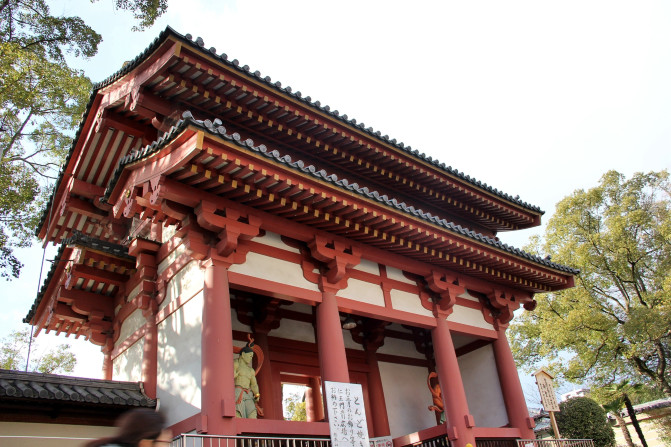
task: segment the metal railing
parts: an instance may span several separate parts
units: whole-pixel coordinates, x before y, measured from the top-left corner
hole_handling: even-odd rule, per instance
[[[195,434],[183,434],[174,438],[170,447],[331,447],[331,443],[329,438],[298,438],[276,437],[236,436],[226,436]]]
[[[516,443],[516,439],[509,438],[507,439],[476,439],[476,447],[518,447],[518,444]]]
[[[422,441],[421,444],[413,445],[413,447],[450,447],[450,442],[446,436],[438,437]]]
[[[594,447],[593,440],[589,439],[534,439],[524,440],[517,440],[518,447]]]

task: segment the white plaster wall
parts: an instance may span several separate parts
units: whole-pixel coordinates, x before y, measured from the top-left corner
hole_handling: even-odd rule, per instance
[[[231,310],[232,318],[232,329],[244,332],[250,333],[252,332],[251,327],[240,322],[238,319],[236,310],[232,308]],[[244,347],[244,342],[243,345]]]
[[[295,321],[286,319],[282,319],[279,328],[273,330],[269,332],[269,336],[284,338],[312,343],[316,343],[314,328],[311,323]]]
[[[204,270],[200,268],[198,261],[194,260],[189,263],[176,274],[168,283],[166,287],[166,296],[160,307],[162,309],[172,301],[180,297],[184,299],[189,298],[199,291],[203,289],[204,283]]]
[[[125,319],[121,325],[119,332],[119,337],[116,342],[115,346],[117,346],[125,341],[138,330],[146,324],[146,320],[142,313],[142,309],[136,309]]]
[[[380,273],[379,266],[377,263],[364,259],[362,259],[360,263],[353,267],[353,269],[373,274],[379,277]]]
[[[318,286],[308,281],[304,277],[301,265],[256,253],[249,252],[245,263],[241,264],[235,264],[230,267],[229,271],[234,272],[293,286],[315,291],[319,291]]]
[[[300,253],[300,249],[292,247],[284,243],[281,239],[281,235],[271,232],[267,231],[263,237],[258,237],[254,238],[254,242],[266,245],[271,246],[285,250],[296,253]]]
[[[177,225],[170,225],[172,226],[164,227],[162,229],[161,240],[162,244],[167,242],[173,237],[177,230]]]
[[[113,360],[113,379],[115,380],[137,382],[142,380],[142,373],[141,368],[143,356],[144,344],[144,338],[141,338]]]
[[[459,357],[458,361],[464,387],[470,412],[474,418],[477,427],[500,427],[507,424],[508,420],[499,380],[492,346],[488,345]]]
[[[379,348],[377,352],[383,354],[388,354],[421,359],[425,359],[425,356],[416,350],[414,342],[397,338],[385,337],[383,345]]]
[[[201,339],[203,296],[202,290],[183,306],[166,318],[158,327],[158,363],[157,396],[161,402],[161,408],[165,413],[169,425],[189,417],[199,412],[201,405]]]
[[[467,290],[465,292],[457,296],[471,301],[478,302],[479,302],[479,299],[469,294]]]
[[[416,283],[405,276],[401,270],[393,267],[387,266],[386,265],[386,269],[387,277],[391,279],[399,281],[404,283],[411,284],[415,285]]]
[[[394,309],[421,315],[433,317],[432,312],[422,307],[420,299],[418,295],[413,293],[392,289],[390,292],[391,302]]]
[[[358,280],[351,278],[347,280],[348,287],[339,291],[336,295],[346,298],[361,302],[385,307],[383,291],[380,285]]]
[[[89,440],[102,437],[113,436],[116,432],[116,427],[83,425],[57,424],[27,423],[17,422],[0,422],[0,444],[4,447],[24,447],[28,446],[53,447],[69,447],[82,445]],[[38,437],[52,437],[61,439],[38,439]],[[25,435],[30,438],[24,438]]]
[[[392,438],[415,432],[436,425],[435,414],[426,408],[432,404],[432,398],[426,382],[428,372],[426,368],[413,366],[380,362],[379,365],[388,417]]]
[[[346,348],[350,349],[363,351],[363,346],[359,343],[355,342],[352,337],[351,332],[348,330],[343,330],[343,336],[345,347]]]
[[[181,244],[160,262],[157,271],[159,275],[178,258],[182,254],[187,252],[186,248],[184,244]]]
[[[486,329],[493,329],[493,326],[485,320],[481,310],[457,305],[453,306],[453,311],[446,320],[454,322]]]

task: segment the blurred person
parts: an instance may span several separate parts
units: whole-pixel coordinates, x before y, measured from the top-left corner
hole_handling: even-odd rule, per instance
[[[169,446],[172,436],[171,431],[165,428],[165,417],[160,413],[151,409],[142,408],[131,410],[121,415],[117,421],[118,431],[116,435],[91,441],[84,445],[86,447],[152,447]]]

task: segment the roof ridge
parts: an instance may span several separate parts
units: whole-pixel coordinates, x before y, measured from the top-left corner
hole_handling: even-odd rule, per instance
[[[500,249],[508,253],[551,268],[573,274],[580,273],[576,269],[552,262],[550,259],[531,254],[490,237],[461,226],[399,201],[375,190],[371,190],[367,187],[360,187],[357,182],[351,183],[345,178],[340,179],[334,174],[329,174],[323,169],[318,169],[312,165],[306,166],[302,160],[293,161],[290,155],[281,156],[278,150],[270,150],[263,144],[256,146],[251,137],[242,141],[240,134],[236,132],[229,134],[220,119],[208,120],[196,120],[190,111],[185,111],[179,121],[167,132],[157,140],[139,150],[129,154],[120,160],[105,191],[103,199],[107,200],[126,165],[147,157],[157,152],[191,124],[206,130],[211,134],[224,138],[242,147],[253,151],[277,162],[301,171],[314,177],[336,185],[400,211],[431,222],[455,233]]]

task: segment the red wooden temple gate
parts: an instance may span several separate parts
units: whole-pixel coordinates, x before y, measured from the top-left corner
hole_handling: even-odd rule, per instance
[[[96,87],[38,232],[43,241],[62,244],[56,261],[26,320],[41,330],[86,337],[103,349],[105,379],[143,381],[146,394],[159,399],[175,431],[228,435],[242,434],[329,435],[320,391],[323,380],[362,384],[370,436],[393,436],[398,444],[414,442],[406,435],[423,430],[445,435],[458,447],[486,438],[533,438],[532,426],[505,332],[516,308],[534,309],[534,293],[573,287],[573,270],[500,243],[495,234],[539,225],[542,211],[451,168],[312,100],[204,47],[203,42],[167,29],[141,55]],[[264,419],[236,419],[232,347],[243,345],[250,333],[266,356],[258,377]],[[308,422],[286,422],[282,415],[282,385],[287,382],[307,385]],[[433,401],[425,379],[432,370],[438,373],[447,423],[440,425],[427,407]],[[342,322],[348,316],[355,320],[355,328],[343,331]]]

